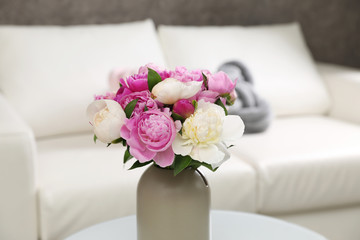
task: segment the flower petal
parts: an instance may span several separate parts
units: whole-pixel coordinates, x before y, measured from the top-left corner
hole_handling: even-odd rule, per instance
[[[141,141],[137,132],[137,130],[136,128],[132,128],[130,132],[130,137],[129,139],[125,139],[127,140],[127,144],[131,147],[133,147],[139,149],[141,151],[145,151],[147,149],[145,144]]]
[[[128,128],[126,123],[129,121],[125,121],[125,123],[121,128],[120,133],[121,137],[125,139],[126,140],[130,139],[131,135],[131,132],[129,128]]]
[[[175,128],[176,132],[179,132],[181,130],[182,124],[180,120],[177,120],[173,123],[175,123]]]
[[[239,139],[240,139],[244,132],[245,126],[240,116],[234,115],[229,115],[224,118],[222,137],[221,136],[222,140],[226,141],[235,141]]]
[[[213,166],[215,166],[220,165],[223,160],[225,156],[225,155],[221,150],[220,152],[218,148],[216,145],[212,144],[202,147],[198,148],[199,153],[200,161],[203,162],[210,164]]]
[[[155,85],[152,90],[152,94],[157,97],[155,98],[160,102],[166,104],[173,104],[177,101],[181,99],[184,99],[189,98],[194,96],[198,93],[197,92],[201,90],[202,82],[181,82],[180,80],[173,78],[168,78],[164,80]]]
[[[172,146],[174,153],[180,155],[184,156],[189,155],[193,147],[192,145],[186,144],[184,143],[186,142],[181,136],[178,132],[172,144]]]
[[[162,152],[157,152],[153,159],[156,163],[158,165],[161,167],[167,167],[171,165],[173,163],[175,154],[174,153],[173,149],[170,147],[166,150]]]
[[[226,147],[223,143],[219,143],[215,145],[218,147],[218,150],[224,153],[224,157],[222,161],[219,162],[211,165],[213,166],[211,167],[215,168],[219,167],[223,162],[227,161],[230,157],[230,153]]]
[[[217,92],[220,94],[230,93],[235,87],[236,85],[236,80],[234,83],[225,72],[219,71],[221,72],[218,72],[209,76],[208,79],[208,86],[209,90]]]
[[[202,86],[202,82],[192,81],[190,82],[186,82],[181,84],[180,100],[181,99],[186,99],[190,98],[194,96],[200,91]]]
[[[193,147],[190,153],[190,157],[195,160],[200,161],[201,161],[200,159],[199,152],[200,146],[197,145],[193,146]]]
[[[126,118],[126,115],[124,111],[121,107],[119,103],[113,100],[104,100],[109,110],[112,115],[117,117],[117,118],[122,120],[123,122]]]
[[[155,157],[156,153],[157,152],[153,152],[145,148],[145,150],[143,151],[135,147],[130,147],[130,154],[133,156],[142,163],[145,162],[149,161]]]
[[[89,119],[93,126],[94,132],[99,140],[105,143],[109,143],[114,140],[120,138],[120,130],[123,125],[126,118],[124,111],[118,103],[112,100],[98,100],[91,103],[87,109],[87,115]]]
[[[123,125],[121,124],[124,124],[117,119],[118,118],[113,117],[109,117],[101,122],[97,127],[94,127],[94,134],[96,135],[99,140],[105,143],[111,143],[112,141],[117,139],[121,137],[120,133],[120,129],[121,129]]]
[[[93,102],[87,107],[86,114],[89,120],[92,124],[94,119],[95,114],[106,107],[106,103],[105,100],[97,100]]]
[[[114,140],[117,139],[112,137],[114,136],[110,136],[111,134],[110,124],[107,124],[111,121],[105,120],[103,122],[99,124],[95,129],[94,127],[94,134],[96,135],[97,139],[104,143],[109,143]],[[119,137],[116,137],[119,138],[120,136],[120,130],[119,132]]]

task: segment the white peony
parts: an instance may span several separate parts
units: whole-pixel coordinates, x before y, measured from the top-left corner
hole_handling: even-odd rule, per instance
[[[168,78],[164,80],[155,85],[152,90],[152,93],[156,98],[159,102],[166,104],[173,104],[177,101],[181,99],[186,99],[190,98],[194,96],[201,90],[202,82],[193,81],[189,82],[181,82],[181,81],[174,78]]]
[[[88,106],[87,111],[87,115],[89,120],[92,125],[94,130],[94,134],[96,135],[99,140],[105,143],[110,143],[114,140],[120,138],[120,130],[123,124],[126,117],[125,113],[120,104],[115,101],[111,100],[98,100],[93,102]]]
[[[243,135],[244,129],[244,124],[242,120],[239,116],[232,115],[226,116],[224,110],[218,105],[200,100],[197,108],[193,115],[186,119],[182,128],[182,134],[178,133],[172,145],[173,149],[175,153],[183,156],[190,155],[193,159],[210,164],[214,168],[218,167],[225,161],[231,157],[227,149],[227,148],[232,142],[238,139]]]

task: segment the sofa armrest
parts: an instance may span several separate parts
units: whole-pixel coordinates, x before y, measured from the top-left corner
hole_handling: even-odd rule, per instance
[[[329,92],[332,98],[332,106],[329,113],[332,117],[344,120],[351,122],[360,124],[360,69],[357,69],[340,66],[329,64],[320,64],[319,62],[318,67],[319,73],[322,75],[329,90]]]
[[[22,239],[37,240],[37,222],[35,176],[35,141],[31,129],[25,124],[8,103],[3,95],[0,92],[0,239],[14,240]]]

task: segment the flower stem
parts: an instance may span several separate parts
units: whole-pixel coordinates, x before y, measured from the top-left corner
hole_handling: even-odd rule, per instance
[[[204,175],[196,168],[195,171],[198,172],[198,173],[201,177],[203,179],[204,183],[208,188],[208,185],[209,187],[208,182]]]

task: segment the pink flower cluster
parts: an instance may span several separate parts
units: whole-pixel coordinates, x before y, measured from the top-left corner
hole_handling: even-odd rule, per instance
[[[191,116],[195,110],[196,102],[202,99],[208,102],[214,103],[220,98],[224,104],[226,99],[234,90],[235,84],[225,73],[221,72],[213,74],[206,70],[196,70],[190,71],[183,67],[177,67],[174,71],[170,71],[151,64],[140,67],[138,73],[127,77],[119,79],[120,87],[114,96],[108,95],[103,97],[97,96],[98,99],[111,99],[119,103],[124,110],[129,103],[136,99],[138,100],[131,115],[126,119],[120,131],[121,137],[125,140],[131,154],[141,163],[147,162],[152,160],[158,165],[162,167],[170,166],[174,160],[174,152],[172,148],[172,143],[177,133],[181,127],[181,121],[177,120],[182,117],[182,121]],[[187,99],[179,99],[172,105],[162,103],[149,91],[148,78],[148,74],[149,68],[157,72],[163,81],[170,78],[175,79],[185,84],[193,82],[202,82],[201,89],[193,96]]]

